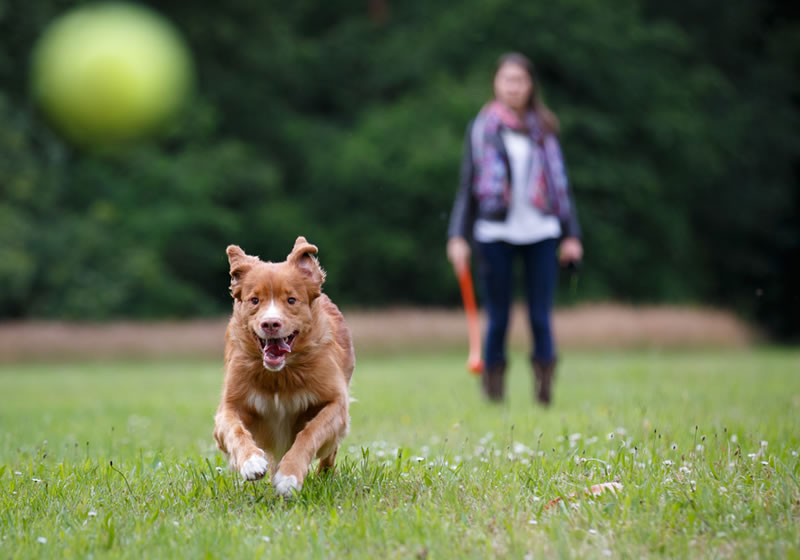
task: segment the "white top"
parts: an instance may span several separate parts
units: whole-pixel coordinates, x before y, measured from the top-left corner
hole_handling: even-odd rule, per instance
[[[474,236],[477,241],[484,243],[502,241],[517,245],[531,244],[547,239],[560,237],[561,231],[560,222],[556,216],[543,214],[539,209],[534,207],[528,189],[530,172],[537,176],[542,173],[541,149],[534,149],[530,136],[505,128],[501,132],[509,160],[512,180],[511,191],[511,199],[506,220],[501,222],[482,219],[477,219],[474,226]]]

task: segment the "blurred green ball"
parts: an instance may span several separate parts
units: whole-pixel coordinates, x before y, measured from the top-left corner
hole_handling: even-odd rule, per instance
[[[32,59],[32,92],[37,102],[56,128],[69,140],[86,147],[103,147],[141,138],[156,131],[174,115],[187,97],[193,81],[193,67],[190,53],[177,30],[164,18],[144,6],[122,3],[103,3],[81,6],[56,19],[44,32],[34,48]]]

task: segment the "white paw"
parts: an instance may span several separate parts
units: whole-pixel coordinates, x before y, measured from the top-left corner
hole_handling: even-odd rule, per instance
[[[301,486],[294,475],[287,476],[278,471],[274,477],[272,482],[276,493],[285,498],[290,498],[295,493],[300,491]]]
[[[265,475],[268,469],[268,465],[267,461],[264,457],[257,455],[253,455],[246,460],[240,469],[241,476],[246,480],[252,481],[260,479]]]

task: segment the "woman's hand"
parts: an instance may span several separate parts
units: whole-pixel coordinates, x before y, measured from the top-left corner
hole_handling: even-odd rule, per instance
[[[580,240],[575,237],[567,237],[561,242],[559,252],[559,260],[562,265],[565,265],[571,262],[577,262],[581,260],[583,256],[583,248]]]
[[[471,253],[470,247],[465,238],[458,236],[454,236],[449,239],[447,243],[447,256],[454,268],[456,273],[468,267]]]

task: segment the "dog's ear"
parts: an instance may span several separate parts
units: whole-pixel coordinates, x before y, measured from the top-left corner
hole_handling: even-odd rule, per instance
[[[301,236],[296,239],[294,247],[292,251],[287,258],[288,262],[298,267],[305,277],[309,279],[313,287],[311,292],[312,298],[318,297],[321,293],[321,287],[325,279],[325,273],[315,256],[318,252],[318,248],[307,241],[305,237]]]
[[[230,288],[231,295],[236,299],[241,299],[241,278],[258,262],[257,258],[245,254],[243,250],[238,245],[231,245],[227,247],[226,252],[229,260],[231,281]]]

